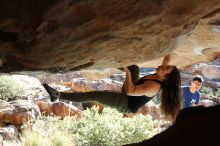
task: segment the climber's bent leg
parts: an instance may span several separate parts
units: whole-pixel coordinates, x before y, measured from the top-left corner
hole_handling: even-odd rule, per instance
[[[82,103],[87,102],[97,102],[106,105],[110,107],[115,108],[121,112],[126,112],[128,103],[128,99],[127,95],[116,92],[110,91],[92,91],[90,92],[84,92],[70,93],[60,92],[60,99],[68,100],[74,102],[78,102]]]

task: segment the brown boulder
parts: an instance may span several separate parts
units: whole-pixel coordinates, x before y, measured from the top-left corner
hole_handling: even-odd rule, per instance
[[[24,124],[26,122],[32,119],[33,118],[35,118],[40,115],[40,112],[38,106],[31,102],[26,100],[18,100],[10,102],[2,101],[0,103],[0,125],[2,126],[5,124],[11,124],[16,126],[20,126]]]
[[[39,106],[41,113],[45,114],[46,115],[53,115],[53,114],[61,117],[70,116],[80,116],[81,110],[80,110],[74,106],[66,103],[60,102],[56,102],[52,103],[50,102],[38,101],[37,104]]]

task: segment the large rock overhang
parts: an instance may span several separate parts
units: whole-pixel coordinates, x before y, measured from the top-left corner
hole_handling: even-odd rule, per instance
[[[162,56],[172,51],[174,52],[173,64],[183,67],[202,61],[209,61],[214,59],[220,57],[220,51],[219,47],[220,37],[220,5],[219,0],[214,0],[210,1],[204,0],[120,0],[104,1],[100,0],[10,0],[0,0],[0,66],[1,64],[0,72],[7,72],[29,70],[49,70],[55,72],[60,72],[103,67],[120,67],[132,64],[138,64],[144,67],[154,67],[159,64]]]

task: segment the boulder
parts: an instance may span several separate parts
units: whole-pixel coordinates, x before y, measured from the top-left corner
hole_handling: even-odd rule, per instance
[[[219,133],[220,129],[219,122],[220,124],[220,115],[219,117],[220,109],[220,105],[216,105],[218,106],[205,107],[201,107],[203,106],[189,108],[182,110],[178,116],[175,122],[172,126],[161,133],[156,135],[152,138],[136,144],[130,144],[126,146],[196,146],[194,145],[203,146],[218,146],[220,145],[218,133]]]
[[[0,134],[3,138],[5,140],[16,140],[18,138],[19,134],[18,133],[18,129],[13,125],[10,125],[0,128]]]
[[[62,118],[66,116],[80,116],[81,112],[81,110],[80,110],[74,106],[73,105],[62,102],[52,102],[54,103],[42,101],[38,101],[37,104],[38,105],[40,110],[42,114],[47,115],[56,115],[62,117]]]
[[[40,111],[37,105],[32,102],[28,100],[18,100],[9,102],[4,101],[0,101],[0,125],[2,126],[6,124],[12,124],[10,125],[20,126],[29,121],[32,119],[33,119],[40,115]]]

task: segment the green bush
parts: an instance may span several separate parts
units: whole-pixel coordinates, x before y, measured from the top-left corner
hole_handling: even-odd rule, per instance
[[[31,130],[27,127],[29,127],[27,124],[22,127],[23,128],[21,138],[22,146],[75,146],[75,143],[74,145],[73,140],[72,133],[70,133],[68,128],[65,128],[64,122],[58,117],[54,117],[50,116],[51,117],[41,117],[34,122],[32,127],[34,128]]]
[[[157,129],[153,129],[153,122],[150,116],[145,116],[140,114],[135,116],[132,118],[123,118],[123,115],[115,110],[110,108],[105,108],[102,114],[98,114],[98,109],[92,108],[93,109],[88,109],[82,112],[81,118],[71,117],[67,117],[62,120],[56,117],[42,117],[36,121],[33,125],[34,129],[33,132],[37,131],[42,135],[49,138],[51,142],[55,140],[59,143],[65,143],[62,141],[68,141],[64,146],[70,146],[74,145],[70,142],[74,142],[76,146],[118,146],[131,143],[136,143],[148,139],[157,133]],[[27,143],[28,139],[24,138],[26,134],[24,134],[22,139],[22,143]],[[60,136],[54,137],[55,133],[61,133]],[[55,146],[55,144],[51,144],[47,146]]]
[[[202,87],[201,92],[203,94],[207,94],[213,96],[213,92],[212,88],[208,87]]]
[[[26,130],[25,132],[24,130],[23,137],[21,139],[23,143],[22,142],[22,146],[49,146],[50,144],[50,143],[49,139],[44,136],[40,133],[39,132]]]
[[[16,82],[12,77],[5,75],[4,76],[0,76],[0,99],[2,99],[8,101],[15,99],[17,97],[21,96],[25,94],[25,89]]]
[[[220,88],[217,88],[217,92],[216,90],[215,94],[218,98],[219,96],[220,98]]]

